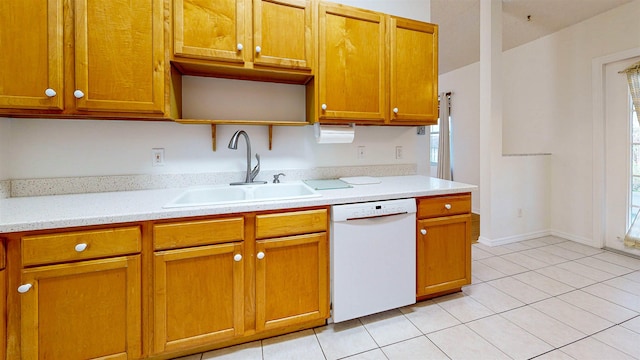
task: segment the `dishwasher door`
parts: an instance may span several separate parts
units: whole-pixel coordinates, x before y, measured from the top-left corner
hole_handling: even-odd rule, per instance
[[[407,199],[370,203],[341,205],[343,206],[364,205],[371,206],[372,211],[360,208],[348,211],[355,216],[335,216],[338,206],[334,206],[332,218],[331,268],[332,290],[332,316],[335,323],[416,303],[416,232],[415,199]]]

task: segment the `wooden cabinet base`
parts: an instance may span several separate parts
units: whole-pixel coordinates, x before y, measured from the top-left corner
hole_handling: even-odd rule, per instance
[[[317,327],[326,325],[326,319],[320,319],[322,320],[317,320],[272,330],[264,331],[257,333],[249,333],[241,338],[238,338],[220,342],[196,347],[186,350],[182,350],[178,352],[166,353],[154,356],[150,356],[149,359],[172,359],[178,357],[209,351],[240,344],[268,338],[276,336]]]
[[[455,288],[457,289],[453,289],[430,294],[416,297],[416,302],[418,302],[423,301],[442,296],[451,294],[456,293],[461,291],[461,288]]]

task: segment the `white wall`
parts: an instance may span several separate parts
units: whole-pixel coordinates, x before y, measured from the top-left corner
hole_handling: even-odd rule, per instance
[[[454,181],[478,185],[480,180],[479,134],[480,130],[479,121],[479,63],[475,63],[439,76],[439,92],[452,92],[452,118],[451,129],[452,139],[451,143],[452,151],[452,164]],[[480,207],[479,191],[472,192],[472,204],[474,212],[479,213]]]
[[[566,29],[503,53],[503,100],[502,145],[504,154],[552,153],[552,156],[525,156],[503,157],[493,176],[499,211],[495,216],[494,222],[505,225],[491,236],[499,242],[546,230],[576,241],[599,246],[599,239],[594,239],[592,229],[593,155],[591,65],[594,58],[640,46],[640,0],[630,3]],[[475,112],[477,104],[466,96],[479,88],[479,68],[477,63],[440,76],[440,89],[454,92],[455,111],[465,107],[465,112],[454,117],[454,121],[464,129],[457,136],[472,137],[480,118]],[[470,155],[464,160],[458,155],[454,169],[474,169],[476,158]],[[517,209],[523,209],[523,218],[517,217]],[[473,179],[475,174],[467,174],[468,179]],[[474,144],[470,152],[477,151]]]
[[[419,168],[428,167],[428,136],[416,136],[415,127],[357,127],[354,144],[316,144],[312,127],[274,127],[273,150],[268,151],[268,128],[264,126],[218,126],[217,152],[211,150],[211,131],[208,125],[182,125],[168,122],[108,121],[45,119],[17,119],[0,119],[1,146],[0,165],[0,178],[10,179],[160,173],[204,173],[222,171],[244,171],[245,149],[235,151],[225,148],[234,130],[243,128],[250,134],[253,152],[261,153],[262,170],[307,169],[318,167],[401,164],[417,163]],[[231,112],[241,119],[259,113],[262,119],[286,120],[297,119],[304,115],[304,88],[300,86],[236,81],[232,87],[240,91],[240,95],[219,105],[212,117]],[[344,1],[340,2],[424,21],[429,19],[430,1],[405,0],[395,1]],[[208,94],[220,86],[220,79],[208,79],[192,82],[186,81],[183,91],[187,94],[193,89],[203,89]],[[151,148],[164,148],[166,165],[162,167],[151,167]],[[395,160],[395,148],[398,144],[404,147],[404,159]],[[366,146],[365,159],[357,159],[356,146]],[[186,100],[185,113],[199,110]],[[12,144],[10,148],[6,145],[9,137]],[[225,91],[230,86],[225,83]]]
[[[9,164],[10,154],[9,156],[10,144],[10,119],[0,118],[0,180],[5,180],[10,179]]]
[[[558,233],[570,234],[575,240],[600,246],[600,239],[594,239],[592,222],[593,206],[592,200],[593,186],[593,131],[591,119],[593,115],[591,65],[594,58],[638,47],[640,47],[640,0],[628,4],[542,39],[522,49],[532,55],[537,52],[541,51],[551,54],[548,56],[556,59],[554,67],[549,75],[551,81],[542,79],[531,84],[534,91],[526,91],[522,96],[530,96],[535,93],[550,92],[555,96],[540,106],[549,106],[553,115],[550,122],[550,131],[553,135],[551,151],[553,155],[552,167],[551,218],[551,228]],[[524,63],[523,66],[532,66],[532,63]],[[538,98],[534,96],[532,100],[537,102]],[[526,134],[521,132],[521,139]]]

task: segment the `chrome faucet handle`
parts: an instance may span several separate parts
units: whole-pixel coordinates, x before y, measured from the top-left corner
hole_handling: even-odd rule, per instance
[[[250,179],[252,183],[253,181],[258,174],[260,170],[260,157],[258,153],[255,154],[257,160],[257,164],[252,170],[250,174]]]
[[[281,173],[273,175],[274,179],[273,178],[273,183],[280,183],[279,175],[280,176],[287,176],[283,173]]]

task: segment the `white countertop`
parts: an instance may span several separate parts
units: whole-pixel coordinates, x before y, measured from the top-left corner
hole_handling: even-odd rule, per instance
[[[8,198],[0,200],[0,233],[129,222],[173,218],[305,207],[351,203],[391,199],[439,195],[474,191],[476,186],[417,175],[404,176],[380,177],[380,184],[354,185],[350,188],[327,190],[319,190],[321,197],[292,200],[249,202],[208,206],[173,208],[163,208],[163,206],[181,194],[187,188],[178,188],[155,190],[129,191],[50,196]]]

